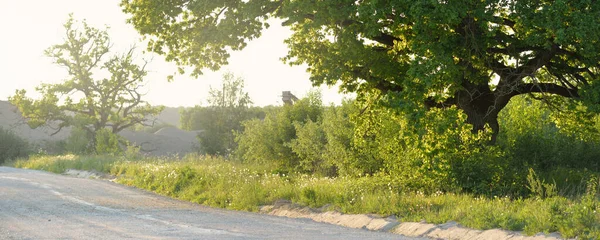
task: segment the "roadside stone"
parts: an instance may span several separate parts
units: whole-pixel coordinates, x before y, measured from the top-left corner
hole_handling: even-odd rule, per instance
[[[115,177],[100,172],[94,171],[87,171],[72,169],[68,169],[62,174],[79,178],[96,179],[112,179]]]
[[[412,222],[402,222],[404,223],[400,223],[398,227],[395,228],[391,231],[394,233],[401,234],[407,236],[415,237],[424,236],[435,229],[437,227],[433,224],[422,223]]]
[[[354,228],[362,228],[374,231],[388,231],[397,225],[397,221],[394,220],[371,216],[363,214],[344,214],[334,211],[321,212],[307,207],[294,206],[293,204],[283,204],[282,202],[278,201],[275,206],[264,206],[260,208],[260,212],[270,214],[270,215],[281,216],[293,218],[306,218],[314,220],[314,221],[327,223]]]
[[[436,239],[447,239],[492,240],[551,240],[562,239],[558,233],[553,233],[548,235],[540,234],[533,236],[524,236],[520,232],[508,231],[497,229],[490,229],[485,231],[472,229],[464,227],[453,221],[438,225],[424,222],[400,222],[394,217],[388,217],[384,218],[376,215],[360,214],[345,214],[335,211],[321,211],[318,209],[312,209],[308,207],[303,207],[286,200],[279,200],[274,205],[262,206],[259,211],[264,214],[293,218],[302,218],[311,219],[317,222],[327,223],[354,228],[360,228],[375,231],[389,232],[411,237],[418,237]]]
[[[427,236],[428,237],[439,239],[475,239],[483,231],[479,230],[471,229],[460,226],[457,222],[452,221],[447,223],[440,225],[435,229],[430,232]]]

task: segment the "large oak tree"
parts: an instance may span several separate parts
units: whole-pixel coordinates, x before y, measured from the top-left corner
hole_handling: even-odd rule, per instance
[[[40,100],[27,97],[25,90],[17,90],[15,95],[8,100],[17,107],[33,129],[42,126],[52,126],[57,134],[63,128],[73,126],[86,130],[93,145],[97,132],[106,129],[114,134],[137,124],[146,124],[149,118],[160,113],[164,107],[153,107],[142,99],[144,94],[140,91],[145,81],[144,78],[147,74],[145,63],[141,66],[134,63],[134,53],[133,48],[123,54],[109,55],[111,45],[107,31],[98,29],[90,26],[84,21],[80,24],[76,23],[71,16],[64,26],[66,31],[64,43],[53,45],[46,50],[45,54],[52,59],[55,64],[67,70],[68,78],[57,83],[43,84],[36,89],[41,96]]]
[[[129,21],[143,35],[150,36],[149,49],[182,66],[194,66],[194,74],[201,74],[203,68],[216,69],[226,64],[231,50],[242,50],[249,40],[259,37],[271,18],[280,19],[293,30],[293,35],[286,40],[290,50],[284,60],[291,64],[307,64],[313,84],[341,84],[343,90],[358,93],[381,91],[384,96],[394,96],[395,106],[413,109],[455,106],[463,110],[475,131],[480,130],[487,124],[497,133],[499,129],[497,115],[515,95],[534,94],[538,97],[559,96],[563,99],[583,100],[591,106],[600,102],[599,66],[600,58],[600,1],[590,0],[452,0],[219,0],[123,0],[121,4],[125,12],[131,14]]]

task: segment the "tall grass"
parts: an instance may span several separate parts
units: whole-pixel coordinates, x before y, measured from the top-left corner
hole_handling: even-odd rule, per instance
[[[15,161],[8,164],[8,165],[20,168],[24,168],[42,170],[55,173],[63,173],[69,169],[74,169],[90,171],[94,170],[96,171],[108,173],[118,159],[113,157],[97,156],[80,156],[69,154],[65,155],[54,156],[40,155],[36,155],[29,158],[31,159],[18,159]]]
[[[444,223],[450,221],[455,221],[465,226],[480,229],[500,228],[510,230],[523,231],[528,234],[559,232],[565,237],[576,237],[587,239],[600,238],[600,202],[598,198],[599,179],[595,178],[587,183],[587,191],[579,197],[567,198],[555,195],[541,196],[524,199],[513,199],[506,197],[482,197],[466,194],[439,193],[427,195],[417,192],[406,193],[388,176],[347,177],[329,178],[298,174],[286,175],[271,171],[272,167],[261,165],[246,165],[211,157],[189,157],[182,160],[154,159],[130,160],[123,158],[112,157],[67,155],[65,156],[35,156],[28,160],[19,160],[12,164],[17,167],[37,169],[60,173],[70,168],[101,171],[115,175],[119,183],[146,189],[163,195],[210,206],[238,210],[257,211],[261,205],[271,204],[280,199],[290,200],[295,203],[316,208],[322,207],[347,213],[370,213],[385,216],[394,215],[402,221],[425,221],[433,223]]]

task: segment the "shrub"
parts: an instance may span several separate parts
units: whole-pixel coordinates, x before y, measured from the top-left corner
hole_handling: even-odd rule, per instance
[[[304,170],[300,166],[300,157],[292,148],[292,141],[297,138],[297,129],[301,129],[306,123],[310,121],[314,123],[320,122],[323,111],[322,103],[320,93],[316,92],[310,92],[308,96],[294,103],[294,105],[286,105],[278,109],[268,112],[263,120],[255,119],[243,122],[245,131],[236,135],[236,140],[238,147],[235,153],[238,159],[246,162],[263,163],[269,162],[277,164],[282,172],[286,172],[300,170]],[[299,151],[299,145],[296,150]],[[302,153],[307,156],[308,153]]]
[[[327,167],[324,162],[324,148],[322,147],[326,145],[326,138],[320,123],[309,120],[304,124],[296,123],[294,124],[297,138],[291,140],[290,144],[289,144],[292,150],[300,159],[297,169],[303,172],[312,173],[318,173],[327,175]]]
[[[294,172],[311,173],[323,176],[352,176],[389,175],[392,183],[406,191],[438,192],[466,192],[478,194],[518,197],[535,196],[548,197],[554,194],[577,196],[585,192],[585,181],[598,174],[599,166],[597,159],[600,154],[600,137],[598,133],[600,118],[586,112],[581,106],[575,105],[567,111],[553,112],[539,102],[522,97],[515,97],[500,115],[501,127],[496,145],[490,145],[491,131],[484,131],[473,134],[471,125],[465,123],[466,115],[457,108],[435,109],[426,112],[414,111],[413,115],[401,114],[383,106],[380,99],[368,96],[360,101],[347,101],[341,106],[321,107],[319,98],[309,96],[292,106],[285,106],[268,113],[263,121],[257,119],[245,122],[245,131],[236,135],[239,146],[236,152],[242,161],[254,163],[274,163],[282,173]],[[555,114],[570,114],[570,118],[556,117]],[[532,169],[536,174],[535,179],[527,170]],[[540,184],[547,185],[540,191]]]
[[[597,160],[600,155],[600,136],[598,132],[598,116],[589,113],[581,105],[563,105],[564,109],[554,111],[544,106],[542,102],[526,97],[515,97],[501,113],[499,119],[503,127],[498,137],[498,144],[506,153],[505,161],[510,165],[520,167],[513,170],[522,172],[520,176],[528,176],[526,170],[531,168],[537,175],[537,181],[555,184],[557,193],[564,195],[578,195],[584,193],[586,181],[600,172],[600,164]],[[539,192],[534,192],[529,189],[522,189],[524,194],[531,193],[539,195]],[[515,181],[531,184],[522,178]]]
[[[406,191],[419,191],[427,193],[433,193],[438,191],[449,192],[465,191],[481,194],[490,194],[507,191],[504,184],[510,171],[506,171],[507,166],[502,157],[503,153],[496,147],[487,145],[492,135],[490,131],[471,134],[471,126],[465,123],[466,115],[456,108],[447,109],[434,109],[418,119],[414,120],[392,112],[383,112],[379,110],[375,110],[380,119],[372,133],[371,145],[366,148],[369,154],[381,159],[383,165],[381,171],[392,176]]]
[[[119,154],[123,152],[123,149],[121,148],[120,141],[121,137],[119,135],[112,133],[112,131],[108,129],[103,129],[96,132],[95,141],[95,153],[100,155],[104,154],[113,155]]]
[[[26,157],[30,152],[30,148],[28,142],[23,139],[12,132],[4,129],[0,127],[0,164],[18,158]]]
[[[353,149],[353,140],[355,128],[355,123],[350,119],[359,112],[354,101],[352,100],[344,100],[341,106],[331,106],[326,109],[323,114],[322,128],[326,139],[326,144],[324,148],[324,155],[323,157],[326,164],[331,167],[331,171],[335,170],[335,173],[330,171],[330,175],[356,175],[355,169],[349,168],[350,162],[356,162],[356,155]]]
[[[243,131],[242,121],[254,118],[257,112],[249,108],[252,102],[248,94],[244,89],[244,79],[236,77],[231,73],[224,73],[222,81],[222,86],[215,88],[210,88],[208,100],[209,106],[205,107],[198,106],[181,112],[181,124],[183,129],[188,130],[203,130],[198,136],[200,152],[204,154],[228,156],[238,147],[235,141],[235,132]]]
[[[65,141],[64,148],[65,152],[76,154],[90,153],[91,152],[90,145],[91,140],[90,137],[86,131],[80,128],[73,128],[70,135]]]

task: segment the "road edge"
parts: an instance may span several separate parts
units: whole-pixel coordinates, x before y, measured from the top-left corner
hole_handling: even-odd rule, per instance
[[[402,235],[410,237],[422,237],[436,239],[478,239],[485,240],[489,239],[532,240],[550,240],[563,239],[559,233],[544,234],[540,233],[534,236],[526,236],[521,232],[510,231],[498,229],[480,230],[472,229],[464,227],[453,221],[443,224],[434,224],[423,222],[401,222],[392,217],[384,218],[376,215],[366,214],[345,214],[335,211],[327,211],[301,206],[293,203],[287,200],[281,200],[272,205],[262,206],[259,211],[260,213],[277,216],[293,218],[304,218],[319,222],[327,223],[346,227],[368,229],[366,230],[388,232]]]
[[[346,214],[336,211],[325,211],[326,207],[319,209],[311,208],[295,204],[288,200],[280,200],[271,205],[260,206],[258,213],[268,215],[292,218],[299,218],[310,219],[317,222],[325,223],[352,228],[364,229],[372,231],[379,231],[392,233],[410,237],[428,238],[435,239],[462,239],[485,240],[503,239],[510,240],[554,240],[563,239],[560,234],[556,232],[549,234],[539,233],[534,236],[527,236],[520,232],[498,229],[478,230],[464,227],[453,221],[442,224],[434,224],[423,222],[401,222],[393,217],[384,218],[373,214]],[[68,169],[61,175],[66,175],[81,178],[88,178],[106,180],[122,185],[113,180],[117,177],[99,172]]]

